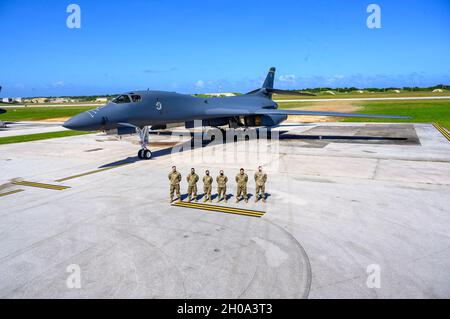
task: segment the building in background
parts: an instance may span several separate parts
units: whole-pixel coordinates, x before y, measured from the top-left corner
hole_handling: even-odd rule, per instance
[[[43,103],[47,102],[48,99],[43,97],[39,97],[37,98],[33,98],[29,100],[32,103]]]
[[[22,98],[18,97],[14,98],[5,97],[7,98],[3,98],[2,97],[1,102],[6,103],[20,103],[22,102]]]

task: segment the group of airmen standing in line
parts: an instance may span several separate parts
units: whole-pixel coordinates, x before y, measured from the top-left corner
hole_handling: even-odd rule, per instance
[[[242,196],[246,204],[248,201],[247,186],[248,180],[248,176],[242,167],[235,178],[237,186],[236,199],[237,204]],[[260,165],[254,176],[256,187],[255,202],[257,202],[261,195],[263,203],[266,201],[265,184],[267,180],[267,174],[263,171]],[[181,201],[180,184],[182,178],[181,174],[177,171],[174,165],[168,176],[170,183],[170,202],[173,203],[174,193],[178,196],[178,201]],[[199,176],[195,173],[195,169],[191,167],[191,172],[186,178],[188,185],[187,193],[189,203],[193,198],[197,203],[197,183],[199,180]],[[216,178],[217,186],[218,202],[224,200],[227,204],[227,186],[228,178],[222,169]],[[213,177],[210,176],[209,170],[206,170],[203,178],[204,202],[208,201],[212,203],[212,191]]]

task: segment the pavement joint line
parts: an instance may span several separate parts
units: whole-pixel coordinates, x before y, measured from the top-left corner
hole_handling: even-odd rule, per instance
[[[131,164],[129,163],[125,163],[127,164],[122,164],[109,167],[107,167],[79,174],[55,180],[55,182],[61,182],[77,178],[86,176],[97,173],[109,170],[127,165]]]
[[[15,189],[17,190],[7,191],[9,192],[0,193],[0,197],[2,197],[18,193],[24,191],[23,189]]]
[[[433,125],[446,139],[450,141],[450,134],[443,128],[437,123],[433,123]]]
[[[40,188],[55,190],[64,190],[71,187],[68,186],[58,185],[42,183],[27,181],[16,181],[12,184],[23,186],[33,187]]]
[[[204,204],[198,203],[182,202],[178,202],[171,205],[173,205],[173,206],[189,208],[204,210],[208,211],[212,211],[224,213],[234,214],[260,218],[261,217],[266,213],[261,211],[243,209],[237,208],[220,206],[216,205]]]

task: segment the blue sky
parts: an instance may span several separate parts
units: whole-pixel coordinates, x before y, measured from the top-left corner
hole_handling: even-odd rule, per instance
[[[323,86],[381,87],[386,86],[426,86],[450,82],[450,0],[402,0],[364,1],[350,0],[288,1],[242,0],[238,1],[200,0],[179,1],[149,0],[108,1],[104,0],[56,0],[26,1],[0,0],[0,25],[2,48],[0,52],[0,85],[4,87],[0,96],[82,95],[114,93],[138,89],[157,89],[189,93],[200,92],[236,91],[243,92],[259,87],[269,67],[277,66],[276,87],[289,89]],[[381,29],[369,29],[366,25],[367,7],[371,2],[381,6]],[[72,2],[81,7],[81,29],[68,29],[66,8]]]

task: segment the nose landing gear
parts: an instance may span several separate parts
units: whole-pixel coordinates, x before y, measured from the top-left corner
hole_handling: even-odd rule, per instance
[[[152,152],[146,148],[149,143],[149,130],[148,126],[141,127],[141,128],[137,127],[136,128],[136,132],[138,133],[140,141],[141,146],[141,150],[139,150],[138,154],[138,158],[147,160],[152,158]]]

